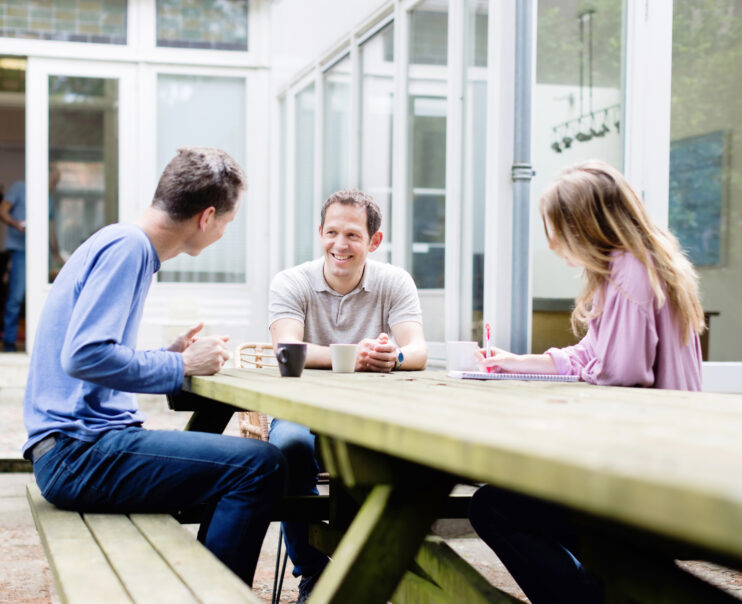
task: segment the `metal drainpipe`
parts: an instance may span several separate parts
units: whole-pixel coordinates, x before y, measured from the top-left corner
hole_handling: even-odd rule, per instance
[[[530,139],[531,133],[532,25],[533,21],[532,0],[516,0],[515,51],[514,163],[511,170],[513,183],[513,229],[511,307],[511,333],[510,348],[512,352],[523,354],[529,351],[528,330],[531,303],[529,297],[530,217],[530,182],[534,174],[531,163]]]

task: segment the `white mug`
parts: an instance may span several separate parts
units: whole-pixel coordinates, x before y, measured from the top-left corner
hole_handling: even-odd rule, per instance
[[[351,373],[355,371],[356,356],[357,350],[357,344],[331,344],[330,348],[332,363],[332,368],[333,372],[347,373]]]
[[[479,349],[478,343],[473,341],[446,341],[446,366],[448,371],[474,371],[478,369],[478,358],[477,353]]]

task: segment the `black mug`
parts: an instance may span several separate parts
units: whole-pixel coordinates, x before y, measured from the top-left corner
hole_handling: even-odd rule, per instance
[[[281,376],[286,377],[300,377],[303,370],[306,358],[306,343],[279,343],[277,345],[277,359]]]

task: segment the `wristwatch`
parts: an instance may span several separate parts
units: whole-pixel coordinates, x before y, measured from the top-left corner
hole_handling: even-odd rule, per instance
[[[404,361],[404,355],[401,349],[397,347],[395,354],[395,363],[393,367],[394,370],[397,370],[401,368],[402,364]]]

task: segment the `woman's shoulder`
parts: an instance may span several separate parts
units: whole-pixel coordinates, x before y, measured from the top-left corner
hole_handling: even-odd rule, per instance
[[[627,251],[618,251],[613,253],[613,258],[611,264],[610,284],[614,286],[619,294],[638,304],[647,304],[652,302],[655,296],[649,277],[648,270],[644,263],[631,253]]]

